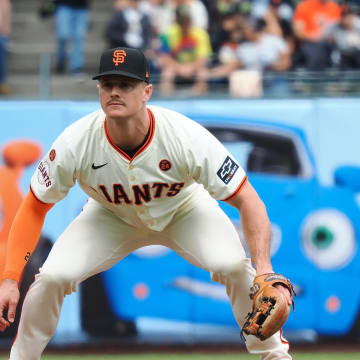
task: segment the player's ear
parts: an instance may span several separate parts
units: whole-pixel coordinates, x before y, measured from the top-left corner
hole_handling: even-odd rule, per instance
[[[147,101],[151,98],[153,89],[152,84],[146,84],[144,91],[144,100]]]

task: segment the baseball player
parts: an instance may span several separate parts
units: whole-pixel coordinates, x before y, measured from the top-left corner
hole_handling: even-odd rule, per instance
[[[199,124],[176,112],[160,107],[146,105],[152,94],[152,86],[149,82],[148,62],[141,51],[128,48],[107,49],[101,56],[99,74],[92,78],[97,80],[101,109],[84,117],[64,130],[40,162],[31,180],[30,190],[23,202],[13,223],[9,236],[6,265],[0,289],[0,330],[4,331],[13,321],[19,294],[18,288],[24,266],[34,250],[47,212],[59,201],[65,197],[76,181],[88,196],[89,200],[78,217],[74,219],[55,243],[47,259],[37,275],[25,299],[17,336],[12,346],[9,360],[38,360],[55,331],[64,297],[77,290],[80,283],[92,275],[105,271],[136,249],[153,244],[168,246],[191,263],[209,271],[212,279],[226,286],[235,318],[241,328],[252,305],[248,294],[255,275],[273,272],[269,252],[270,226],[265,207],[239,164],[217,139]],[[290,359],[288,343],[279,331],[265,341],[260,341],[257,337],[245,335],[248,352],[258,354],[265,360]],[[222,200],[239,209],[245,236],[251,253],[251,259],[246,257],[237,232],[230,220],[220,208],[216,200]],[[287,288],[277,285],[290,305],[293,298]]]

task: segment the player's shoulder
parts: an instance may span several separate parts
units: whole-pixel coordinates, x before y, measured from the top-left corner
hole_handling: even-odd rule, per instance
[[[149,109],[153,112],[155,118],[155,122],[161,127],[173,128],[177,133],[184,132],[192,132],[196,130],[200,131],[204,129],[202,125],[189,117],[177,111],[166,108],[160,106],[152,105],[148,105]]]
[[[102,128],[105,119],[105,115],[101,109],[99,109],[82,117],[71,124],[66,128],[64,130],[61,136],[66,137],[69,142],[73,142],[77,139],[82,139],[88,136],[92,136],[95,133]]]

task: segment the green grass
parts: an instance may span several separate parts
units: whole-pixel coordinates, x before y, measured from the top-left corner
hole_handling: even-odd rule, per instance
[[[240,354],[197,354],[165,354],[152,354],[130,355],[125,354],[119,355],[51,355],[43,356],[42,360],[166,360],[240,360],[254,360],[259,359],[259,356],[254,355]],[[295,353],[292,354],[294,360],[360,360],[360,353]]]

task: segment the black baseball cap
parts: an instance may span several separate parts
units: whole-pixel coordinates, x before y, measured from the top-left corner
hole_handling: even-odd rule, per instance
[[[141,50],[133,48],[121,47],[110,49],[108,49],[103,52],[101,56],[99,69],[99,73],[91,79],[96,80],[107,75],[120,75],[144,81],[149,84],[149,65],[145,56]]]

